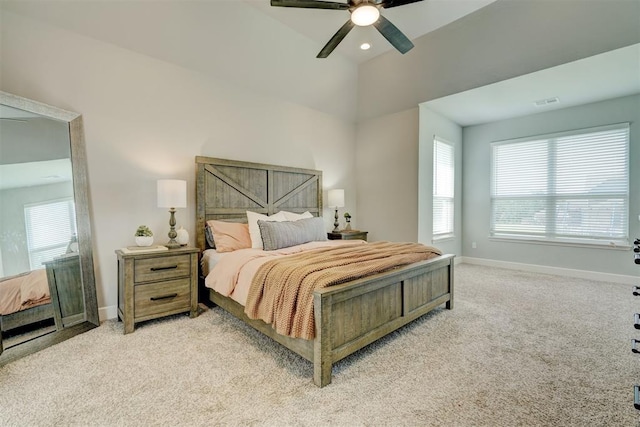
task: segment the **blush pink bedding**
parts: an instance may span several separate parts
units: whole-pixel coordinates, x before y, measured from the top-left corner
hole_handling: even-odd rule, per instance
[[[39,269],[27,273],[0,279],[0,315],[6,315],[33,307],[39,305],[51,302],[46,273],[46,269]]]
[[[272,251],[265,251],[261,249],[243,249],[225,253],[223,258],[213,267],[205,279],[205,286],[214,290],[224,296],[230,297],[237,302],[244,306],[246,302],[252,280],[259,268],[268,261],[314,249],[342,246],[366,245],[366,241],[358,240],[326,240],[307,243]]]

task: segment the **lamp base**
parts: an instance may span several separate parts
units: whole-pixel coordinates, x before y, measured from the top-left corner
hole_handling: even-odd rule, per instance
[[[176,241],[177,233],[175,229],[176,222],[175,217],[175,208],[170,208],[170,230],[168,234],[169,241],[164,245],[170,249],[180,248],[178,247],[182,246]]]
[[[338,209],[336,206],[335,211],[334,219],[335,217],[333,233],[338,233],[340,230],[339,231],[338,213]]]
[[[175,239],[171,239],[163,246],[165,246],[170,249],[173,249],[181,247],[181,246]]]

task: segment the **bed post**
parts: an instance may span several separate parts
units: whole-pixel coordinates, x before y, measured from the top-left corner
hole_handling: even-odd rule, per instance
[[[330,313],[332,296],[324,297],[324,302],[322,294],[314,293],[314,316],[316,333],[314,340],[314,355],[313,359],[314,369],[314,383],[319,387],[323,387],[327,385],[331,382],[332,370],[331,327],[331,318]]]
[[[447,301],[445,305],[446,309],[450,309],[450,310],[454,308],[454,259],[452,256],[449,261],[448,269],[449,279],[448,277],[449,287],[449,293],[450,297],[449,301]]]

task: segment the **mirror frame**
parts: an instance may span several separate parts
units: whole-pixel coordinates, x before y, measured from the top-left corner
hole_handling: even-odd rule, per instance
[[[69,133],[74,197],[76,212],[77,233],[84,298],[85,320],[77,324],[52,332],[31,340],[0,351],[0,367],[17,359],[36,352],[96,327],[100,324],[99,320],[92,245],[89,205],[88,179],[84,132],[82,116],[78,113],[68,111],[8,93],[0,91],[0,103],[5,105],[37,114],[52,119],[69,123]]]

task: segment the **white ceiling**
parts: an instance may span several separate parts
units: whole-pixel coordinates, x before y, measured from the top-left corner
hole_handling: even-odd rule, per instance
[[[26,163],[0,165],[0,190],[53,184],[72,181],[72,175],[70,158]]]
[[[396,7],[387,10],[383,9],[381,13],[397,27],[411,40],[435,30],[491,3],[496,0],[424,0],[424,1]],[[303,9],[284,7],[271,7],[269,1],[243,0],[257,9],[317,43],[318,51],[307,53],[315,57],[319,51],[348,19],[350,15],[348,11],[338,10]],[[357,63],[361,63],[381,54],[394,49],[373,26],[366,27],[356,27],[349,33],[332,54],[341,55]],[[371,43],[371,48],[366,51],[360,50],[360,45],[365,42]],[[346,0],[336,0],[336,2],[346,3]]]
[[[426,102],[422,105],[448,118],[462,126],[467,126],[538,113],[640,93],[640,43],[594,56],[471,90]],[[537,107],[534,102],[557,97],[559,102]]]
[[[5,164],[1,160],[7,160],[6,156],[0,159],[0,190],[46,185],[72,181],[72,171],[70,158],[28,162]],[[0,129],[8,120],[13,125],[19,126],[20,133],[29,129],[35,123],[43,119],[41,115],[5,105],[0,105]],[[33,151],[39,152],[27,138],[26,145],[27,153],[34,154]],[[45,133],[53,138],[54,133]],[[4,133],[0,131],[0,135],[7,137]]]
[[[392,61],[395,55],[406,64],[416,64],[414,50],[402,56],[372,28],[354,28],[328,59],[315,59],[317,53],[348,18],[348,11],[271,7],[269,0],[170,0],[166,1],[112,0],[75,1],[61,0],[0,0],[0,11],[8,11],[193,70],[225,82],[232,82],[240,89],[264,94],[299,104],[356,122],[358,111],[357,93],[353,88],[358,85],[358,69],[361,63],[385,52]],[[558,95],[560,102],[554,108],[562,108],[578,103],[593,102],[604,97],[621,96],[632,89],[625,87],[638,69],[637,50],[635,60],[617,68],[613,58],[596,64],[587,63],[587,71],[577,64],[581,71],[569,69],[558,77],[552,77],[550,69],[524,77],[530,81],[515,79],[467,93],[433,101],[429,105],[451,115],[458,114],[456,120],[466,124],[489,120],[504,114],[526,114],[537,111],[530,103]],[[428,33],[494,2],[490,0],[426,0],[420,2],[382,11],[384,15],[418,45],[417,39],[428,44]],[[357,46],[369,36],[374,47],[365,53]],[[506,0],[498,11],[511,11]]]
[[[333,35],[350,18],[347,11],[270,7],[270,0],[169,0],[165,1],[111,0],[74,1],[66,0],[0,0],[0,14],[25,17],[24,26],[33,20],[114,45],[206,75],[227,86],[230,82],[240,89],[275,97],[355,122],[357,117],[358,64],[384,52],[395,52],[400,59],[410,56],[415,49],[402,56],[372,28],[355,28],[327,59],[317,59],[316,55]],[[494,0],[426,0],[421,2],[384,10],[383,14],[410,38],[414,39],[460,18],[488,4]],[[366,52],[359,50],[359,43],[369,32],[373,48]]]
[[[251,48],[261,46],[266,39],[273,44],[271,51],[290,46],[291,37],[256,22],[248,11],[247,7],[314,42],[305,55],[317,61],[316,55],[335,33],[351,17],[349,11],[280,7],[272,7],[269,0],[206,0],[195,2],[188,0],[146,1],[125,1],[95,0],[84,2],[57,0],[1,0],[0,6],[9,10],[101,39],[123,44],[113,33],[121,33],[130,37],[145,38],[145,29],[149,36],[158,36],[155,26],[160,25],[163,31],[172,32],[175,40],[191,43],[193,53],[200,55],[207,49],[201,50],[206,44],[194,44],[195,38],[188,37],[191,33],[212,45],[223,43],[231,45],[238,53],[252,54]],[[418,2],[389,9],[382,9],[381,13],[402,31],[409,39],[413,40],[450,23],[497,0],[424,0]],[[394,48],[372,27],[354,27],[332,54],[357,63],[361,63]],[[361,50],[359,46],[366,41],[373,46],[367,51]],[[130,40],[131,47],[141,47],[136,41]],[[173,47],[168,43],[164,43],[167,49]],[[345,4],[347,0],[335,0]]]

